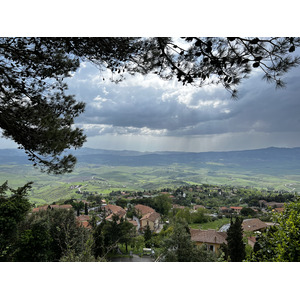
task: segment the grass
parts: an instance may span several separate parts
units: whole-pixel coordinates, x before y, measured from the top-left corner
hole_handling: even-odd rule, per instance
[[[218,219],[214,221],[209,222],[200,224],[198,223],[193,223],[189,225],[190,228],[197,229],[207,230],[210,229],[218,230],[224,225],[230,223],[230,219],[228,218],[221,218],[223,219]]]

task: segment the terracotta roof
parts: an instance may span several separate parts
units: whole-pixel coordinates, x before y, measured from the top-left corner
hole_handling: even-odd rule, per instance
[[[219,207],[219,210],[228,210],[230,208],[226,207]]]
[[[139,204],[136,204],[134,208],[141,213],[142,217],[143,216],[151,212],[155,212],[156,211],[152,208],[151,207]]]
[[[127,213],[126,212],[122,207],[115,205],[107,204],[109,205],[103,206],[103,208],[104,210],[110,212],[110,213],[119,215],[122,211],[123,214],[123,212]]]
[[[224,243],[227,244],[226,238],[227,236],[228,235],[224,232],[218,232],[215,230],[206,230],[194,229],[190,229],[191,236],[191,240],[197,242],[205,243],[220,244]]]
[[[114,214],[115,215],[116,215],[120,218],[124,217],[126,215],[126,211],[124,210],[120,210],[115,213],[112,213],[105,218],[107,220],[111,220]]]
[[[236,210],[240,210],[244,207],[229,207],[232,209]]]
[[[145,215],[140,219],[143,220],[149,220],[153,222],[155,222],[159,217],[160,219],[160,214],[154,211],[155,212],[150,212]]]
[[[267,226],[267,224],[259,219],[255,218],[253,219],[245,219],[242,224],[243,230],[246,231],[254,231],[266,228]]]

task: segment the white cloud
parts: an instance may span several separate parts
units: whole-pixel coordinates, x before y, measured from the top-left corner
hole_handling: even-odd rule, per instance
[[[130,76],[124,81],[118,84],[114,84],[108,80],[103,81],[101,76],[109,74],[107,72],[100,74],[97,69],[87,65],[82,72],[80,72],[70,80],[70,90],[76,92],[78,99],[87,102],[86,112],[78,119],[78,123],[90,125],[85,128],[87,135],[95,140],[97,136],[108,139],[113,136],[121,138],[124,146],[124,137],[128,137],[138,145],[138,141],[155,140],[157,144],[172,147],[182,148],[182,144],[196,150],[198,141],[202,144],[201,149],[238,148],[240,143],[258,148],[267,141],[272,141],[265,136],[269,135],[278,137],[280,132],[300,132],[300,118],[297,114],[300,110],[300,104],[298,100],[299,90],[299,69],[289,74],[287,90],[275,90],[274,86],[261,81],[261,74],[256,74],[242,84],[239,88],[240,96],[237,102],[229,98],[230,94],[221,87],[207,86],[200,88],[185,86],[175,80],[169,81],[161,80],[155,74],[144,77],[142,75]],[[147,146],[154,148],[148,141]],[[241,138],[248,136],[248,140]]]

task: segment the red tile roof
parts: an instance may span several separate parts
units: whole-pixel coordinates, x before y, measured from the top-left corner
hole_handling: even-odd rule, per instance
[[[151,207],[139,204],[137,204],[136,206],[135,204],[135,209],[140,212],[140,213],[142,216],[146,215],[146,214],[151,212],[155,212],[156,211],[152,208]]]
[[[120,211],[122,210],[115,212],[117,213],[112,213],[105,218],[105,219],[110,221],[114,215],[117,215],[119,218],[120,219],[126,215],[126,211],[124,210]]]
[[[228,210],[230,208],[226,207],[219,207],[219,210]]]
[[[158,219],[160,219],[160,214],[154,211],[155,212],[150,212],[145,215],[141,218],[141,222],[143,220],[149,220],[153,222],[154,222]]]
[[[126,212],[122,207],[115,205],[107,204],[109,205],[103,206],[103,209],[107,212],[111,214],[116,214],[118,215],[124,213],[126,214]]]
[[[267,227],[267,224],[259,219],[255,218],[253,219],[247,219],[243,221],[242,226],[244,231],[254,231],[263,229]]]
[[[224,232],[218,232],[215,230],[206,230],[194,229],[190,229],[191,236],[191,240],[197,242],[215,244],[220,244],[224,243],[227,244],[226,238],[227,236],[228,235]]]

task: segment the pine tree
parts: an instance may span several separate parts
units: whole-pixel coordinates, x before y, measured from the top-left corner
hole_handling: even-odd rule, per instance
[[[242,225],[243,219],[238,217],[236,217],[234,223],[232,219],[231,218],[231,223],[230,227],[227,232],[228,252],[230,259],[230,261],[235,262],[242,262],[245,258],[246,253],[245,252],[245,245],[243,242],[243,230]]]

